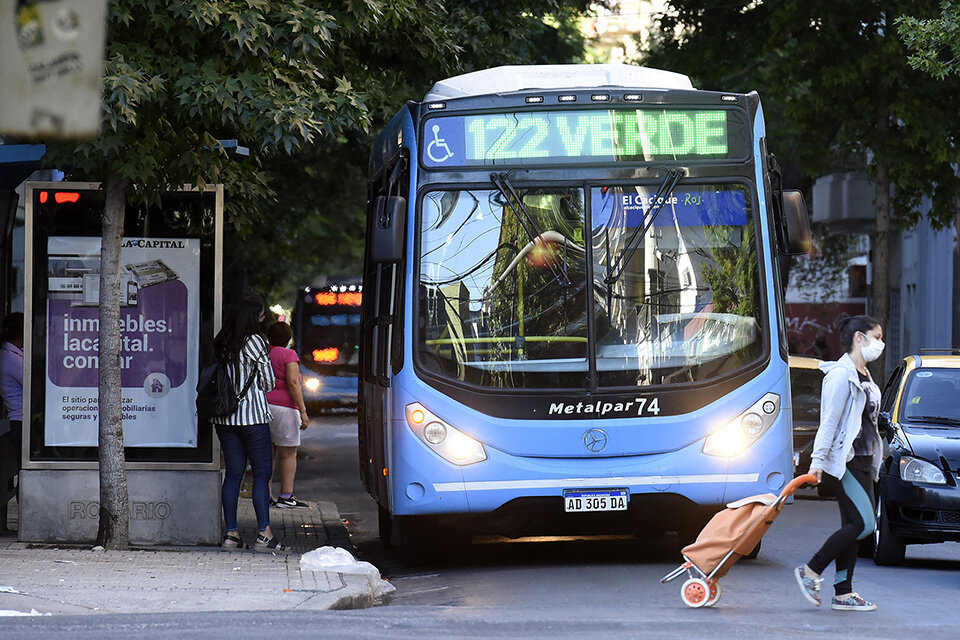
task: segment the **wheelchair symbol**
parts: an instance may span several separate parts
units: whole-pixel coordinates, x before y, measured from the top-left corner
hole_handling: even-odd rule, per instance
[[[432,162],[439,164],[453,157],[454,153],[451,151],[444,138],[439,137],[440,127],[436,124],[431,127],[435,138],[427,145],[427,155]],[[444,155],[438,155],[442,151]]]

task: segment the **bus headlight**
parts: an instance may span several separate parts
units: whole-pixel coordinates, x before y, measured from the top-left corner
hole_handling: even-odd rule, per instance
[[[423,430],[423,437],[429,444],[438,445],[444,441],[447,435],[446,427],[440,422],[435,421],[426,425]]]
[[[487,458],[483,445],[479,442],[440,419],[417,402],[406,406],[406,417],[408,426],[428,447],[447,461],[459,466],[463,466],[483,461]]]
[[[314,392],[318,390],[320,386],[320,381],[318,378],[310,377],[306,377],[303,382],[303,383],[307,390]]]
[[[740,454],[755,442],[772,426],[779,414],[780,402],[779,394],[767,393],[749,408],[727,424],[707,437],[704,443],[703,452],[709,455],[721,457],[732,457]]]

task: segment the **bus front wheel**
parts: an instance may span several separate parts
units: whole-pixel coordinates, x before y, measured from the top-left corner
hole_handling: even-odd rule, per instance
[[[386,547],[393,548],[397,546],[393,538],[393,518],[388,509],[381,505],[378,505],[378,534],[382,544]]]
[[[421,516],[399,516],[394,518],[394,532],[399,538],[399,546],[404,563],[408,565],[420,565],[426,563],[437,550],[435,544],[436,536],[429,525],[428,518]]]

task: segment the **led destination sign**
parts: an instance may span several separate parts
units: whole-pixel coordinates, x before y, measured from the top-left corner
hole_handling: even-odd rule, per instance
[[[422,160],[425,166],[435,168],[473,166],[536,165],[584,162],[651,161],[740,158],[746,155],[746,133],[742,113],[731,109],[649,109],[548,111],[435,117],[426,122],[422,143]]]

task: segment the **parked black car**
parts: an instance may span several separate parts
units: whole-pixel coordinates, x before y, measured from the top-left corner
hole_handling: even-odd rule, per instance
[[[960,540],[960,358],[955,351],[952,355],[930,355],[921,350],[921,355],[908,356],[901,361],[888,380],[881,399],[881,432],[887,429],[892,441],[880,472],[877,506],[877,526],[874,536],[874,561],[881,565],[898,565],[903,563],[906,545]]]
[[[805,474],[809,469],[813,444],[818,429],[822,383],[825,374],[818,368],[822,361],[816,358],[791,355],[789,361],[791,384],[791,391],[795,469],[795,476]]]

